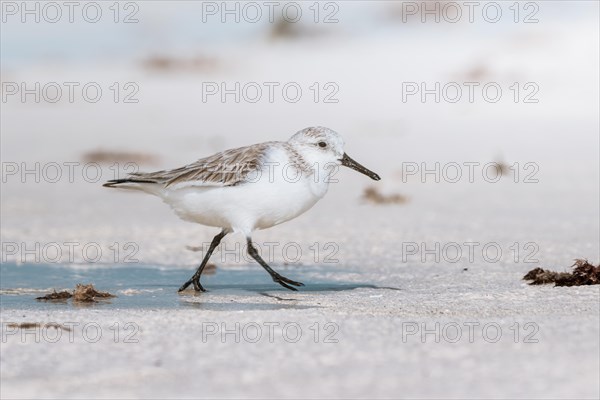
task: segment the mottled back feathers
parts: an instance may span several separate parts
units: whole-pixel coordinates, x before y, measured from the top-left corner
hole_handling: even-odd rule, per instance
[[[130,174],[129,179],[134,180],[149,181],[170,186],[181,183],[192,182],[197,182],[209,185],[222,186],[232,186],[244,182],[248,174],[259,170],[262,166],[262,162],[264,158],[266,150],[277,142],[268,142],[251,146],[247,146],[220,152],[208,157],[200,159],[195,162],[179,168],[148,173],[136,173]]]

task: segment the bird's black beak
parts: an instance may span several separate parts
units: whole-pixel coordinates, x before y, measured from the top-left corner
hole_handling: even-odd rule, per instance
[[[379,175],[368,169],[352,159],[351,159],[345,152],[343,156],[340,160],[342,165],[348,167],[357,171],[367,176],[376,181],[378,181],[381,179]]]

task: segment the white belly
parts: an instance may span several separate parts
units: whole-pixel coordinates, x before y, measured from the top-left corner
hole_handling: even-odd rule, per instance
[[[215,187],[204,187],[200,186],[177,189],[164,193],[163,200],[170,205],[179,217],[185,220],[209,226],[219,227],[236,232],[241,232],[247,235],[254,230],[265,229],[292,219],[308,210],[327,193],[328,184],[324,182],[315,183],[312,176],[303,177],[296,183],[275,174],[274,178],[270,178],[266,175],[256,182],[241,184],[237,186]]]

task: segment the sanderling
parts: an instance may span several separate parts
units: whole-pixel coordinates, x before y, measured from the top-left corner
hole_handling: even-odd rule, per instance
[[[309,127],[298,132],[285,142],[267,142],[224,151],[177,169],[146,173],[133,173],[122,179],[109,180],[103,186],[140,190],[160,197],[183,220],[221,228],[220,232],[213,239],[200,265],[194,275],[179,288],[180,293],[192,283],[196,291],[206,291],[200,283],[200,276],[211,255],[224,236],[233,232],[240,232],[246,236],[248,254],[262,266],[279,285],[291,290],[298,290],[293,286],[305,286],[276,273],[259,255],[251,240],[251,233],[256,230],[265,229],[295,218],[309,209],[326,194],[333,171],[340,165],[346,166],[366,175],[374,180],[380,180],[379,176],[350,158],[343,150],[344,142],[339,134],[325,127]]]

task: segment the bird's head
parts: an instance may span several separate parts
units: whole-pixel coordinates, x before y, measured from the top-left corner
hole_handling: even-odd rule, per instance
[[[325,127],[310,127],[302,130],[293,135],[288,141],[302,156],[311,166],[317,164],[319,168],[323,168],[331,170],[338,165],[342,165],[355,170],[377,181],[381,179],[378,175],[352,159],[344,152],[344,140],[337,132]]]

